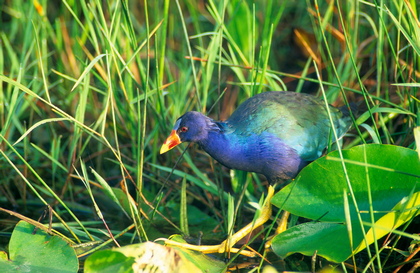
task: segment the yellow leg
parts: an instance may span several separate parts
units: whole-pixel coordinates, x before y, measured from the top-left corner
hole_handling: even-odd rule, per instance
[[[243,238],[257,228],[261,226],[268,221],[271,216],[272,212],[271,200],[274,194],[274,187],[270,185],[268,189],[268,192],[263,205],[260,216],[257,219],[240,230],[219,245],[209,246],[211,245],[200,245],[200,246],[188,244],[180,243],[169,240],[165,240],[165,244],[168,245],[176,246],[198,251],[205,253],[222,253],[227,252],[236,253],[240,251],[240,250],[232,247]],[[251,257],[256,255],[255,253],[250,251],[242,250],[240,254]]]
[[[278,234],[282,233],[283,232],[287,229],[287,225],[290,214],[291,213],[287,211],[283,211],[283,213],[278,226],[275,233]]]
[[[287,211],[283,211],[283,213],[279,221],[278,226],[275,232],[275,235],[279,234],[283,232],[287,229],[287,225],[290,214],[291,213]],[[271,244],[272,240],[271,239],[273,238],[270,238],[266,243],[265,248],[267,249],[271,248]]]

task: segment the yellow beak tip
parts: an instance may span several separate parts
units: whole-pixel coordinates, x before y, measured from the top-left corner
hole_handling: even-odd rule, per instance
[[[166,144],[162,145],[162,146],[160,150],[160,154],[166,153],[166,152],[170,150],[168,147],[168,145],[164,145]]]
[[[160,154],[162,154],[170,150],[176,146],[181,143],[181,141],[178,135],[175,130],[173,130],[170,135],[163,144],[160,150]]]

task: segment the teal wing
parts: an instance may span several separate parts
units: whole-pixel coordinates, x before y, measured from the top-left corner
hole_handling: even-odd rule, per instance
[[[285,144],[293,148],[303,160],[311,161],[321,156],[322,152],[328,144],[329,139],[332,135],[330,119],[324,101],[310,95],[291,92],[272,91],[259,94],[249,99],[239,106],[238,108],[227,121],[237,135],[245,137],[255,134],[260,135],[264,132],[274,135],[283,140]],[[329,106],[333,122],[336,128],[339,138],[347,131],[351,124],[350,118],[344,116],[339,109]]]

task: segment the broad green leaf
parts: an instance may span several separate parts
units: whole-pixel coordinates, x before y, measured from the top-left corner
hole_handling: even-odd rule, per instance
[[[0,272],[33,272],[54,273],[58,272],[69,273],[78,271],[78,260],[74,249],[58,236],[52,236],[28,223],[21,220],[16,226],[12,234],[9,246],[9,255],[8,260],[0,259]],[[2,258],[6,257],[3,253]]]
[[[331,261],[338,262],[346,260],[353,251],[350,244],[347,228],[345,224],[317,222],[310,222],[295,226],[277,235],[272,241],[272,250],[278,255],[283,258],[295,253],[300,253],[311,257],[316,251],[318,256],[319,255]],[[359,241],[364,238],[360,236],[361,232],[357,232],[353,239]]]
[[[403,198],[391,211],[374,223],[365,236],[365,240],[362,241],[356,249],[355,252],[356,253],[366,248],[366,244],[372,244],[375,240],[380,238],[386,235],[402,225],[416,216],[420,214],[420,192],[417,192],[408,198]]]
[[[272,241],[272,247],[274,252],[283,258],[295,253],[300,253],[311,257],[316,252],[320,256],[337,263],[345,261],[353,254],[357,253],[366,248],[366,244],[370,244],[391,232],[403,224],[410,219],[419,214],[420,198],[420,191],[408,198],[405,198],[388,213],[372,225],[367,223],[365,224],[366,235],[364,236],[359,224],[355,221],[351,223],[352,227],[352,245],[350,241],[347,226],[342,223],[310,222],[295,226],[277,235]]]
[[[273,250],[279,255],[284,257],[297,252],[307,255],[312,255],[316,251],[321,256],[335,262],[341,262],[397,228],[419,214],[420,196],[418,183],[420,176],[420,164],[416,151],[396,146],[371,144],[358,146],[348,150],[343,150],[343,159],[339,159],[339,153],[335,151],[307,166],[291,184],[286,187],[273,197],[272,203],[296,215],[319,221],[295,226],[276,236],[272,243]],[[363,223],[366,234],[362,231],[359,216]],[[345,210],[349,210],[349,216],[346,220]],[[353,192],[356,202],[354,204],[351,192]],[[344,173],[343,162],[346,168]]]
[[[84,273],[100,273],[98,272],[105,273],[130,273],[134,272],[132,266],[135,261],[134,257],[127,257],[122,253],[117,251],[111,250],[102,250],[96,252],[89,256],[85,263],[84,268]]]
[[[370,206],[368,197],[371,193],[376,220],[380,218],[402,199],[419,189],[420,165],[417,153],[413,150],[397,146],[374,144],[355,146],[351,149],[342,151],[349,179],[359,210],[368,211]],[[338,152],[334,151],[327,155],[313,162],[305,168],[293,182],[284,188],[273,197],[272,203],[276,206],[286,210],[296,215],[315,220],[320,219],[326,222],[345,222],[345,217],[343,203],[343,191],[349,193],[350,191]],[[355,219],[357,211],[349,195],[351,216]],[[370,220],[368,213],[360,214],[364,220]],[[368,181],[370,181],[370,194],[368,190]]]

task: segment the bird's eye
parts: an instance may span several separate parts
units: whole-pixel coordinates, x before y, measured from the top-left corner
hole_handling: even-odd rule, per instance
[[[182,132],[187,132],[188,131],[188,127],[184,127],[186,126],[180,128],[181,133]]]

